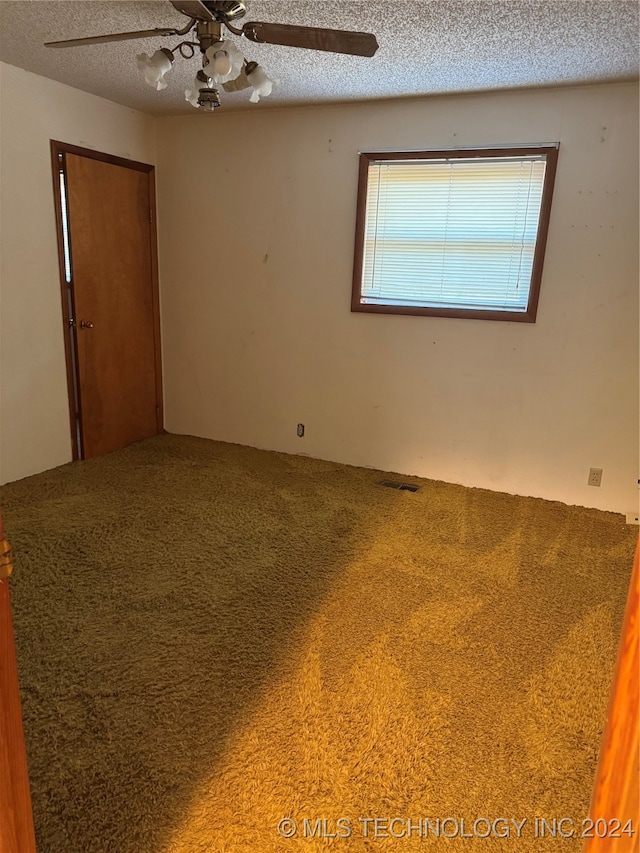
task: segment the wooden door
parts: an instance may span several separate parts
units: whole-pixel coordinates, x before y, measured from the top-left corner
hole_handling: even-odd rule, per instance
[[[633,573],[628,595],[614,678],[610,694],[606,725],[602,740],[595,783],[592,795],[590,818],[593,824],[587,827],[588,834],[583,853],[637,853],[640,849],[640,541],[636,550]]]
[[[35,841],[22,721],[10,602],[8,577],[11,570],[10,554],[3,533],[2,517],[0,512],[0,849],[1,853],[35,853]]]
[[[67,351],[69,366],[75,458],[93,458],[159,433],[162,429],[161,378],[157,273],[152,166],[54,143],[54,166],[63,182],[58,212],[62,219],[61,269],[64,274],[63,303],[69,340]]]

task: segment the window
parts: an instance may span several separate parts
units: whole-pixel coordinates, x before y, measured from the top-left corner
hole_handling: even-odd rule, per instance
[[[360,154],[360,164],[352,310],[385,313],[412,314],[535,322],[555,171],[559,144],[525,148],[494,148],[471,150]]]

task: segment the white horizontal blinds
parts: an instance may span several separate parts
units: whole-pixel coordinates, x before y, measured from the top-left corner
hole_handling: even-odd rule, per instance
[[[374,161],[369,164],[361,294],[363,303],[411,306],[465,308],[525,312],[527,307],[541,203],[546,162],[545,155],[520,157],[453,158],[449,160],[395,161]]]

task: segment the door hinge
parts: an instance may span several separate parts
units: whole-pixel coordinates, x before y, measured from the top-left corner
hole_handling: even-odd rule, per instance
[[[75,327],[76,323],[75,319],[73,318],[69,318],[68,323],[69,326],[71,327]]]
[[[149,220],[150,224],[153,224],[153,209],[150,208],[149,211]]]

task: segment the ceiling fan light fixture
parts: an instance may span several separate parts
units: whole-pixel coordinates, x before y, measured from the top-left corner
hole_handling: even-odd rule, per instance
[[[215,53],[213,64],[213,70],[216,75],[222,77],[228,74],[232,68],[232,62],[227,51],[222,50]]]
[[[372,57],[378,48],[376,37],[371,33],[275,23],[249,22],[238,28],[229,22],[245,16],[246,8],[244,0],[169,0],[174,8],[190,20],[182,27],[156,27],[152,29],[105,34],[44,43],[46,47],[63,48],[151,38],[191,35],[171,49],[161,47],[150,56],[144,53],[137,56],[137,63],[146,83],[158,92],[167,88],[165,77],[172,67],[176,52],[184,59],[193,59],[198,49],[202,57],[202,66],[192,88],[185,90],[185,98],[193,107],[212,112],[220,106],[219,93],[213,85],[222,86],[226,92],[238,92],[251,88],[250,102],[256,103],[270,95],[279,81],[271,78],[258,63],[246,60],[241,51],[233,41],[223,38],[223,28],[228,29],[232,34],[256,43],[277,45],[365,57]]]
[[[218,89],[213,88],[211,89],[203,89],[199,91],[198,107],[200,107],[206,112],[212,112],[217,108],[221,106]]]
[[[165,75],[171,70],[174,59],[173,54],[168,48],[161,48],[150,57],[145,53],[138,55],[137,60],[138,69],[142,72],[146,83],[158,91],[168,88],[165,79]]]
[[[189,104],[195,108],[197,108],[201,105],[199,102],[202,91],[212,88],[214,81],[211,79],[200,70],[194,80],[193,87],[190,89],[185,90],[185,99]]]
[[[247,73],[247,78],[253,89],[250,99],[251,103],[258,103],[262,97],[266,97],[271,95],[274,86],[278,85],[278,80],[270,78],[262,66],[257,65]]]
[[[222,84],[236,78],[240,73],[245,61],[243,54],[231,40],[223,40],[212,45],[205,51],[203,62],[203,71],[218,84]]]

